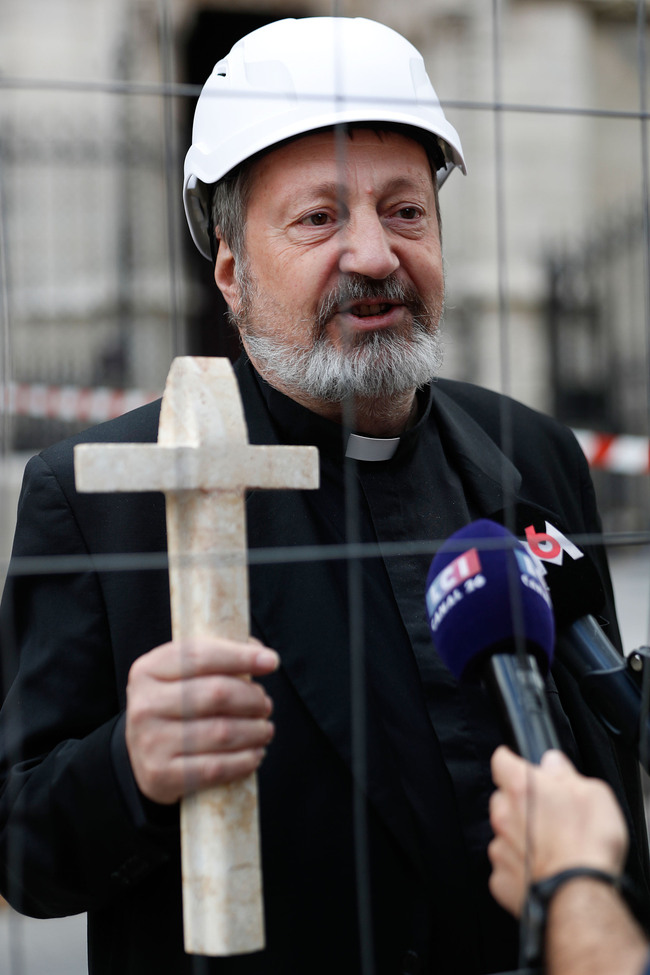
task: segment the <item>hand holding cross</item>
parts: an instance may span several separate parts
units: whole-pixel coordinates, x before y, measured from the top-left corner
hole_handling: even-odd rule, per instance
[[[319,486],[316,448],[250,446],[236,382],[228,360],[185,357],[173,361],[162,402],[158,444],[86,444],[75,447],[75,468],[78,491],[165,491],[166,503],[173,641],[200,641],[214,635],[241,645],[247,640],[249,626],[244,493],[246,487],[307,489]],[[256,779],[254,773],[236,781],[197,792],[182,799],[181,813],[185,950],[197,954],[224,955],[257,950],[264,945],[257,809]],[[268,651],[251,649],[251,668],[262,674],[273,668]],[[265,709],[257,700],[256,714]]]

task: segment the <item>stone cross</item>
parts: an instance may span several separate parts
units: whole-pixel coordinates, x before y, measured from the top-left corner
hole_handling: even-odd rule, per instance
[[[318,487],[318,453],[315,447],[250,446],[237,384],[228,359],[179,357],[171,364],[162,403],[157,444],[86,444],[75,447],[75,480],[79,492],[156,491],[165,492],[173,639],[182,640],[208,634],[244,642],[249,636],[248,590],[244,494],[245,488],[284,488],[309,489]],[[181,829],[185,950],[191,953],[217,956],[256,951],[265,946],[257,806],[257,777],[253,774],[234,783],[203,790],[184,799],[181,804]]]

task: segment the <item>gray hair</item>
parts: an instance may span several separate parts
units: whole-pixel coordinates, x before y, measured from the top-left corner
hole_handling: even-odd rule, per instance
[[[228,245],[237,265],[245,258],[245,237],[247,208],[252,186],[251,172],[253,160],[248,160],[237,167],[216,183],[213,192],[211,207],[212,226],[211,230],[212,234],[218,229],[220,238]]]

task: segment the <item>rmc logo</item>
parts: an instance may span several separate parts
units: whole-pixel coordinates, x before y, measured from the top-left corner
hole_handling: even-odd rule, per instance
[[[546,532],[537,532],[533,525],[528,526],[525,531],[527,545],[532,555],[544,562],[550,562],[561,566],[565,551],[572,559],[577,560],[583,557],[584,553],[556,528],[546,521],[545,526]]]

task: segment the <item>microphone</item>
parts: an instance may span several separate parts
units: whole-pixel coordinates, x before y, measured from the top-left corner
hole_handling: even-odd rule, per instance
[[[547,749],[560,747],[546,698],[543,677],[552,662],[555,632],[553,611],[541,564],[503,525],[485,519],[471,523],[455,533],[442,545],[432,562],[426,583],[426,604],[433,643],[442,660],[459,681],[483,679],[495,698],[511,743],[521,756],[537,764]]]
[[[648,658],[642,649],[625,658],[613,645],[596,619],[603,607],[604,595],[600,577],[591,558],[571,541],[556,524],[548,520],[551,516],[540,512],[529,506],[518,506],[515,512],[518,532],[525,536],[529,550],[543,565],[553,604],[558,632],[556,650],[558,658],[577,681],[586,703],[607,731],[635,753],[646,770],[650,772],[650,719],[643,703],[642,675]]]

